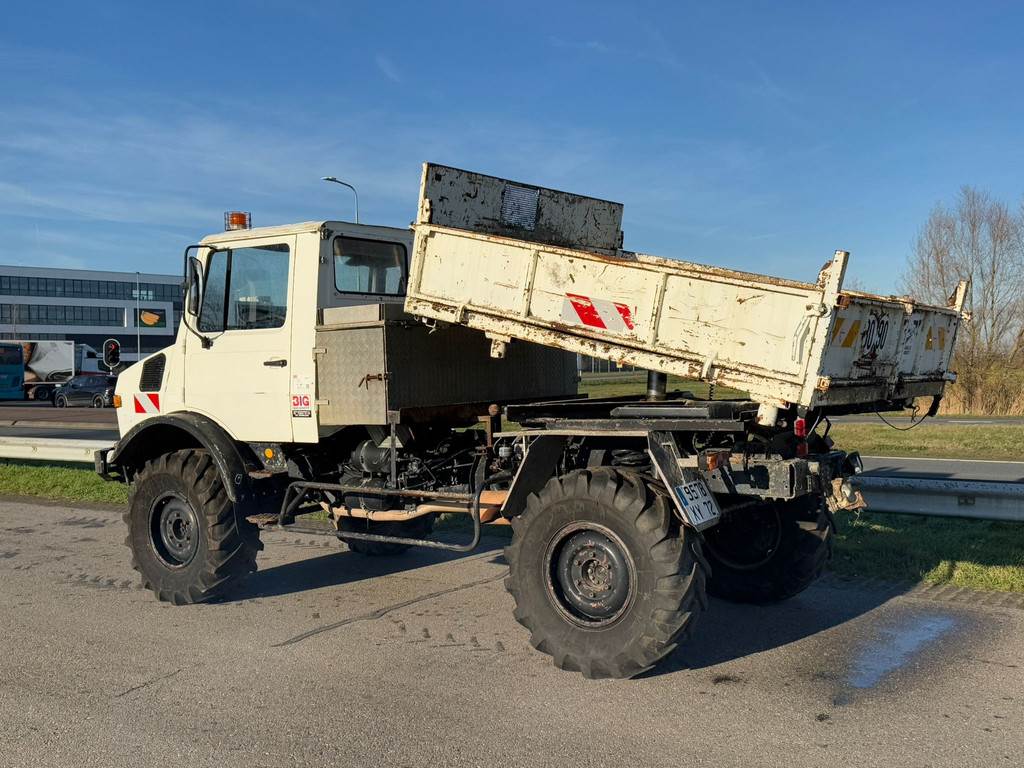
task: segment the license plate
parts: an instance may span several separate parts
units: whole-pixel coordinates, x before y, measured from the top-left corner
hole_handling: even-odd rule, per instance
[[[691,524],[699,530],[710,526],[717,522],[722,514],[715,498],[708,488],[704,480],[699,476],[684,477],[684,483],[676,486],[674,490],[686,516]]]

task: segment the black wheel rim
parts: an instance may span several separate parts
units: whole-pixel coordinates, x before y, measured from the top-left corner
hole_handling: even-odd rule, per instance
[[[200,533],[198,518],[194,509],[186,499],[175,493],[167,493],[157,499],[151,510],[150,521],[151,544],[158,557],[168,566],[174,568],[187,566],[192,560],[198,550]]]
[[[545,553],[545,566],[549,598],[563,616],[579,626],[594,628],[610,625],[619,619],[628,609],[633,600],[636,571],[634,563],[621,539],[606,527],[592,523],[574,523],[562,529],[552,540]]]
[[[776,504],[768,502],[753,509],[739,510],[727,516],[725,520],[705,535],[704,545],[715,558],[728,567],[740,571],[756,570],[770,562],[778,551],[783,539],[782,519]]]
[[[94,408],[101,408],[103,405],[103,401],[101,397],[95,397],[92,404]]]

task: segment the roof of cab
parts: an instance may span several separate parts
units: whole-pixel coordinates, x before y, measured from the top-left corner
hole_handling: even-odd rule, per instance
[[[313,232],[318,232],[325,227],[332,231],[339,231],[350,235],[361,234],[375,234],[379,236],[397,236],[402,235],[411,236],[411,229],[328,220],[326,221],[311,221],[284,225],[224,231],[206,236],[199,242],[204,245],[215,245],[222,242],[303,234]]]
[[[266,227],[259,227],[247,229],[229,230],[206,236],[201,240],[201,244],[213,244],[226,240],[251,239],[318,232],[327,221],[310,221],[300,223]]]

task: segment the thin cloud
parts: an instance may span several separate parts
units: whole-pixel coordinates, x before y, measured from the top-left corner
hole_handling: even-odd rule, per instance
[[[378,53],[375,57],[375,62],[378,68],[384,75],[388,79],[397,84],[401,84],[403,80],[398,69],[392,60],[382,53]]]
[[[582,41],[573,40],[569,40],[556,36],[549,36],[548,41],[555,48],[585,51],[604,54],[613,53],[612,47],[602,41],[594,39]]]
[[[753,79],[734,82],[731,85],[738,95],[755,103],[758,109],[770,108],[800,130],[808,130],[816,124],[806,113],[804,100],[799,92],[784,86],[767,71],[756,63],[751,63]]]

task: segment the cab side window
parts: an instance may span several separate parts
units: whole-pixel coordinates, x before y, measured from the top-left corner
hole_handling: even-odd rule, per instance
[[[200,331],[205,332],[275,328],[283,326],[286,319],[290,254],[289,246],[281,244],[242,248],[213,252],[207,261],[204,298],[198,325]]]
[[[335,288],[339,293],[402,296],[406,291],[407,254],[405,246],[400,243],[338,236],[333,239],[335,278]]]

